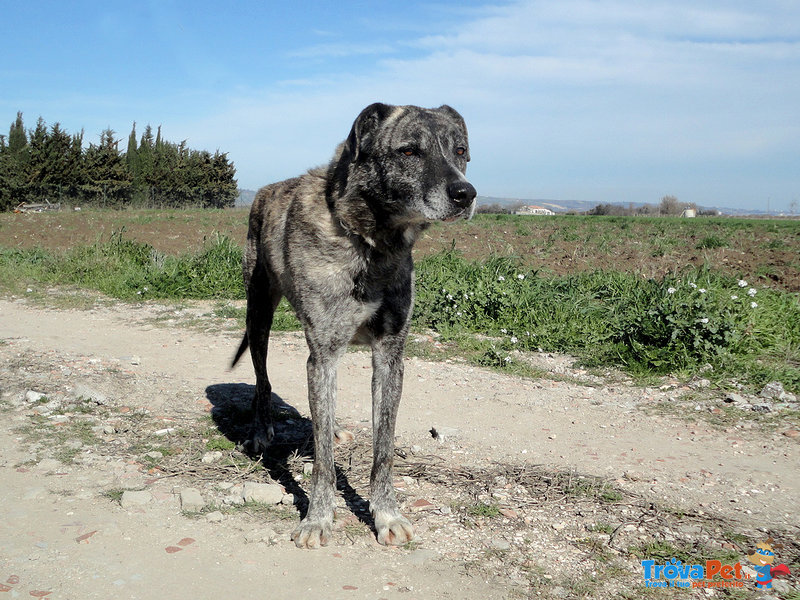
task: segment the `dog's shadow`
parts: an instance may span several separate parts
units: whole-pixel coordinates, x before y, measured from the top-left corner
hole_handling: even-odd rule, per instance
[[[301,415],[299,411],[273,392],[272,398],[274,429],[275,434],[272,444],[263,454],[249,453],[247,446],[253,416],[251,405],[256,386],[242,383],[211,384],[206,389],[206,397],[212,406],[211,416],[219,431],[253,461],[260,460],[272,479],[284,486],[287,492],[294,495],[294,503],[303,519],[308,511],[308,495],[296,478],[290,463],[312,459],[314,455],[313,430],[311,420]],[[368,504],[351,485],[338,465],[336,465],[337,488],[341,493],[348,507],[357,518],[374,530],[374,521],[366,508]]]

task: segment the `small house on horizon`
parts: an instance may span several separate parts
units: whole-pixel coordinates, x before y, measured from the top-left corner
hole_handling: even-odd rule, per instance
[[[554,215],[555,213],[548,209],[541,206],[533,205],[521,206],[518,210],[514,211],[516,215]]]

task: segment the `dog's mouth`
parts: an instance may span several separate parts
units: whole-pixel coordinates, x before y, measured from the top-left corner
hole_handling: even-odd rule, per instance
[[[446,223],[451,223],[460,220],[469,220],[473,215],[473,206],[469,206],[452,215],[442,219],[441,220]]]

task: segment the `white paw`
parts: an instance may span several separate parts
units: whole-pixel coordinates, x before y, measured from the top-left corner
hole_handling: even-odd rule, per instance
[[[414,532],[413,527],[409,520],[404,517],[398,512],[376,511],[374,514],[374,520],[377,533],[377,541],[383,545],[392,545],[397,546],[402,545],[412,540],[414,536]]]

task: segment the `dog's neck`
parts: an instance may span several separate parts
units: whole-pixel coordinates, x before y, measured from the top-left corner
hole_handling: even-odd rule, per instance
[[[375,214],[382,203],[371,200],[369,191],[350,179],[346,163],[341,156],[341,145],[326,174],[326,202],[334,217],[349,236],[358,238],[371,249],[386,254],[402,254],[409,253],[419,236],[430,224],[423,219],[405,220],[398,220],[396,216],[388,214]]]

